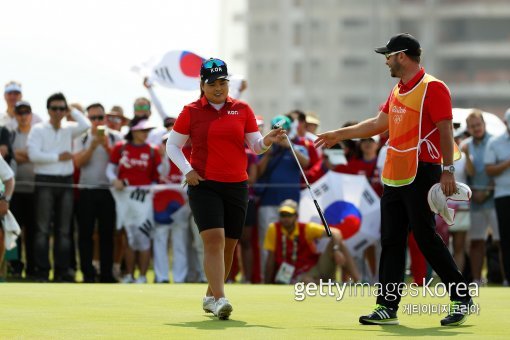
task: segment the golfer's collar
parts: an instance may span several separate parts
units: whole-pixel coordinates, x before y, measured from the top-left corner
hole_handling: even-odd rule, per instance
[[[204,94],[200,99],[201,105],[205,108],[207,106],[213,107],[210,104]],[[230,105],[228,106],[232,105],[233,101],[231,97],[227,96],[227,98],[225,102],[225,106]]]

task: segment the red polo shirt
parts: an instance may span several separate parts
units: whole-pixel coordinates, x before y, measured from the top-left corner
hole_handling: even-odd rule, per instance
[[[437,123],[443,120],[452,120],[452,109],[450,93],[447,87],[442,82],[429,82],[423,105],[421,138],[425,137],[427,134],[435,128]],[[440,145],[440,138],[439,131],[435,130],[428,138],[436,147],[441,156],[437,159],[433,159],[428,152],[426,143],[422,143],[421,147],[421,151],[419,155],[419,161],[435,163],[440,163],[442,156]],[[417,83],[421,80],[425,73],[424,68],[421,68],[417,75],[405,84],[401,80],[398,85],[400,94],[406,93],[413,89]],[[388,114],[389,110],[389,104],[392,98],[393,89],[381,111]]]
[[[252,109],[246,103],[228,97],[225,104],[219,111],[209,104],[204,95],[202,98],[184,107],[176,121],[173,129],[180,134],[189,135],[192,143],[191,159],[190,163],[200,176],[208,180],[223,182],[240,182],[248,179],[246,171],[247,165],[247,158],[245,150],[245,134],[259,131]]]

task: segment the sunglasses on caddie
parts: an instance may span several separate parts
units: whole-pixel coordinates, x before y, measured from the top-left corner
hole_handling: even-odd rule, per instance
[[[399,53],[407,51],[409,49],[405,49],[401,50],[392,52],[386,53],[383,55],[385,56],[388,61],[390,57],[394,55],[399,54]]]

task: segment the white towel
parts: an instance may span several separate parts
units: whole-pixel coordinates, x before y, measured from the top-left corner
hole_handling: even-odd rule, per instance
[[[3,227],[5,235],[5,249],[10,250],[16,247],[16,241],[21,232],[20,226],[13,215],[9,210],[3,218]]]
[[[430,208],[434,213],[439,214],[448,225],[453,225],[454,223],[455,209],[448,208],[447,201],[469,201],[472,195],[471,190],[466,184],[460,182],[456,182],[457,190],[454,194],[447,197],[442,191],[440,183],[436,183],[429,190],[427,199]]]

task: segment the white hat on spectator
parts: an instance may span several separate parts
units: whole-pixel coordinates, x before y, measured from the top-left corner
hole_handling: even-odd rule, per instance
[[[311,124],[320,125],[320,120],[318,116],[315,112],[308,112],[306,113],[306,117],[305,119],[306,123]]]
[[[430,209],[435,213],[440,215],[443,219],[448,225],[453,225],[455,213],[454,209],[448,208],[447,202],[448,200],[457,201],[470,201],[472,193],[470,188],[465,184],[460,182],[456,182],[457,190],[453,195],[446,197],[441,188],[441,184],[439,183],[434,184],[429,190],[427,198]]]
[[[142,119],[144,120],[140,120],[136,125],[130,127],[131,132],[132,131],[149,130],[156,128],[157,127],[146,119]]]
[[[11,81],[5,85],[5,88],[4,93],[18,92],[21,93],[22,91],[22,89],[21,84],[13,81]]]

